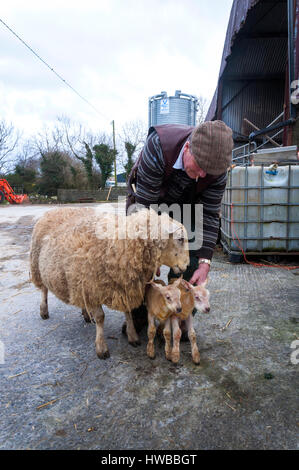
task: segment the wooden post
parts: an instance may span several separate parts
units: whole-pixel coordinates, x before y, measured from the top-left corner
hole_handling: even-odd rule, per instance
[[[115,135],[115,123],[113,119],[112,123],[113,131],[113,139],[114,155],[114,172],[115,182],[115,186],[117,186],[117,182],[116,165],[116,152]]]
[[[106,200],[107,202],[109,199],[112,188],[112,186],[110,186]]]
[[[279,144],[266,134],[265,133],[265,137],[274,145],[278,147],[281,147],[281,145]],[[260,131],[260,128],[259,128],[251,122],[248,119],[244,118],[244,121],[254,128],[255,130]]]

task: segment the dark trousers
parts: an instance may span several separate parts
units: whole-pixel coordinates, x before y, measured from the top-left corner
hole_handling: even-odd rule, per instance
[[[193,275],[193,274],[198,267],[198,254],[196,257],[196,251],[190,250],[189,254],[190,256],[190,263],[187,269],[183,274],[183,279],[190,281],[190,280]],[[138,330],[138,326],[136,324],[137,317],[142,322],[142,319],[147,319],[147,311],[146,307],[143,303],[141,306],[136,309],[133,310],[132,313],[135,326]],[[168,275],[168,281],[173,278],[178,278],[182,275],[180,274],[175,274],[171,268]],[[195,308],[192,313],[194,317],[196,312]],[[140,326],[144,326],[141,322]]]
[[[189,253],[190,259],[190,263],[186,270],[183,274],[183,279],[190,281],[191,278],[198,267],[198,256],[196,251],[190,249]],[[181,274],[175,274],[171,268],[168,275],[168,281],[172,278],[177,278],[181,277]]]

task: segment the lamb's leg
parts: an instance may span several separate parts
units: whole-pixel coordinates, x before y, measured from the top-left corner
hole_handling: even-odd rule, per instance
[[[165,353],[167,360],[171,361],[172,360],[171,341],[171,320],[172,319],[168,318],[165,323],[163,331],[163,335],[165,340]]]
[[[155,354],[154,339],[156,334],[155,317],[148,312],[148,329],[147,331],[148,335],[147,354],[151,359],[155,359]]]
[[[133,321],[131,312],[127,312],[125,313],[126,317],[126,331],[128,339],[129,344],[133,346],[134,347],[136,347],[141,344],[137,333],[136,332],[135,327]]]
[[[96,352],[97,354],[100,359],[106,359],[110,357],[109,351],[104,337],[104,321],[105,315],[103,310],[101,306],[100,305],[97,309],[93,310],[93,315],[96,322],[96,339],[95,343],[96,347]]]
[[[195,364],[199,364],[200,362],[200,354],[197,346],[196,339],[196,334],[193,325],[193,319],[192,314],[191,314],[186,321],[186,325],[187,327],[189,340],[191,344],[192,359]]]
[[[42,319],[47,319],[49,318],[48,305],[48,300],[47,298],[48,294],[48,290],[44,285],[41,289],[42,296],[42,300],[40,306],[40,315]]]
[[[172,316],[171,321],[173,332],[173,341],[172,358],[172,362],[176,364],[179,362],[180,356],[180,341],[182,333],[180,327],[179,323],[179,319],[175,316]]]

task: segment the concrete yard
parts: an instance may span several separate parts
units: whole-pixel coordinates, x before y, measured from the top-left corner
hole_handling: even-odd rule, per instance
[[[201,356],[201,366],[192,364],[189,343],[183,343],[180,365],[175,366],[164,358],[163,344],[157,340],[157,357],[152,361],[146,356],[146,331],[141,335],[142,345],[136,349],[129,346],[121,331],[124,315],[106,308],[105,333],[111,356],[107,361],[97,359],[94,346],[95,324],[85,324],[78,309],[62,303],[50,293],[49,300],[50,320],[42,320],[39,315],[40,293],[29,281],[28,255],[31,232],[36,219],[54,206],[4,206],[0,207],[0,339],[4,346],[4,363],[0,365],[0,449],[151,449],[155,450],[244,449],[298,449],[298,365],[291,362],[291,344],[299,338],[299,272],[272,268],[257,268],[245,264],[232,265],[218,248],[215,255],[210,276],[211,311],[209,315],[196,315],[195,322]],[[101,204],[103,210],[110,206]]]

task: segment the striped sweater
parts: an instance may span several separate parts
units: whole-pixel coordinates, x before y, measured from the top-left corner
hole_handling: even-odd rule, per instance
[[[158,204],[165,203],[169,205],[176,203],[183,204],[203,204],[203,246],[194,254],[199,257],[210,259],[212,258],[217,239],[219,227],[219,216],[222,199],[226,184],[227,174],[225,173],[217,177],[208,176],[197,183],[195,180],[190,178],[184,170],[173,168],[165,185],[165,158],[163,154],[160,139],[155,129],[149,135],[143,149],[141,157],[138,163],[137,171],[136,190],[135,198],[136,202],[148,207],[152,204]]]

